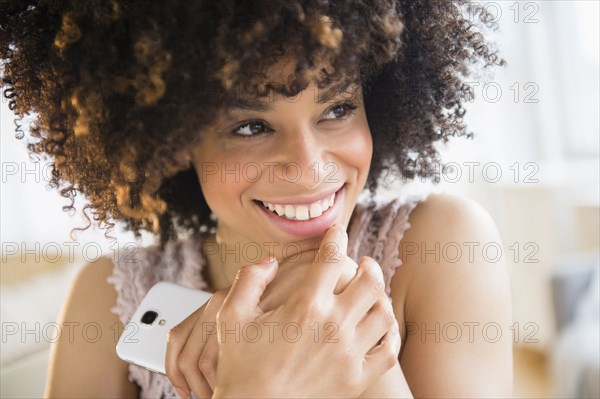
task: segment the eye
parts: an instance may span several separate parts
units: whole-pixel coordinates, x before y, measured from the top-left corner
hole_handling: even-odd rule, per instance
[[[262,120],[250,120],[239,125],[230,132],[230,134],[236,137],[247,138],[249,139],[263,135],[271,131],[271,130]],[[328,109],[324,116],[323,120],[328,121],[343,120],[348,118],[353,115],[353,112],[357,107],[352,101],[346,101],[335,105]]]
[[[345,119],[353,114],[353,112],[357,107],[355,104],[349,101],[345,101],[345,102],[335,105],[329,109],[325,115],[324,120],[334,120]]]
[[[231,133],[235,136],[240,136],[244,138],[250,138],[261,135],[267,132],[269,129],[264,122],[257,120],[249,121],[242,124],[235,128]]]

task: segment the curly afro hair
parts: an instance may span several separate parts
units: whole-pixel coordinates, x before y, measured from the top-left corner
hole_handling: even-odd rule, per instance
[[[200,233],[214,228],[216,223],[202,195],[195,169],[179,156],[181,149],[194,143],[202,129],[214,122],[217,114],[227,106],[232,91],[243,90],[262,96],[274,92],[292,97],[312,83],[323,89],[335,83],[359,82],[363,89],[366,114],[373,137],[374,153],[366,187],[374,194],[384,173],[411,179],[417,176],[438,180],[431,166],[440,158],[433,143],[454,136],[471,136],[462,120],[465,113],[462,103],[474,96],[466,80],[478,66],[505,65],[482,33],[485,28],[496,29],[485,9],[461,0],[319,0],[285,1],[216,0],[186,1],[88,0],[83,2],[48,0],[1,0],[0,5],[0,49],[1,89],[15,115],[37,114],[29,130],[34,139],[28,145],[29,152],[52,158],[51,186],[72,202],[64,210],[72,210],[77,192],[84,194],[89,202],[82,211],[91,226],[88,209],[106,236],[118,220],[139,239],[143,229],[159,236],[161,247],[182,235]],[[270,82],[264,72],[280,60],[289,50],[297,61],[295,72],[283,82]],[[327,60],[329,68],[315,68],[317,60]]]

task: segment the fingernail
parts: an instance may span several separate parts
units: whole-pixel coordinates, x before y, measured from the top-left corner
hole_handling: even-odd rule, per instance
[[[335,223],[334,225],[338,231],[338,233],[342,234],[346,234],[346,230],[343,225],[339,224],[340,223]]]
[[[266,264],[274,262],[275,258],[271,255],[271,256],[264,258],[259,261],[259,264]]]

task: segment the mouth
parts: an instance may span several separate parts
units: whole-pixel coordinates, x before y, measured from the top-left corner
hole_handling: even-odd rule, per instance
[[[337,190],[337,191],[320,200],[305,204],[282,204],[272,203],[264,201],[254,200],[254,202],[280,217],[289,220],[305,221],[314,219],[319,217],[330,209],[334,205],[336,196],[341,188]]]
[[[345,190],[345,184],[335,192],[320,200],[305,204],[280,204],[257,200],[252,200],[268,218],[268,220],[274,224],[280,229],[288,233],[299,236],[307,236],[325,233],[324,232],[333,225],[341,211]]]

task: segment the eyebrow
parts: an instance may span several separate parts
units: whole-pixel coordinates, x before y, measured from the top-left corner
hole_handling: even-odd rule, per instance
[[[244,100],[240,98],[237,98],[229,104],[229,107],[235,109],[248,110],[252,111],[265,112],[269,111],[273,109],[273,103],[269,101],[249,100]],[[316,102],[319,104],[325,103],[332,98],[344,92],[348,87],[353,85],[355,83],[350,82],[339,88],[337,87],[328,90],[318,98]],[[356,96],[356,89],[352,94],[352,98]]]

